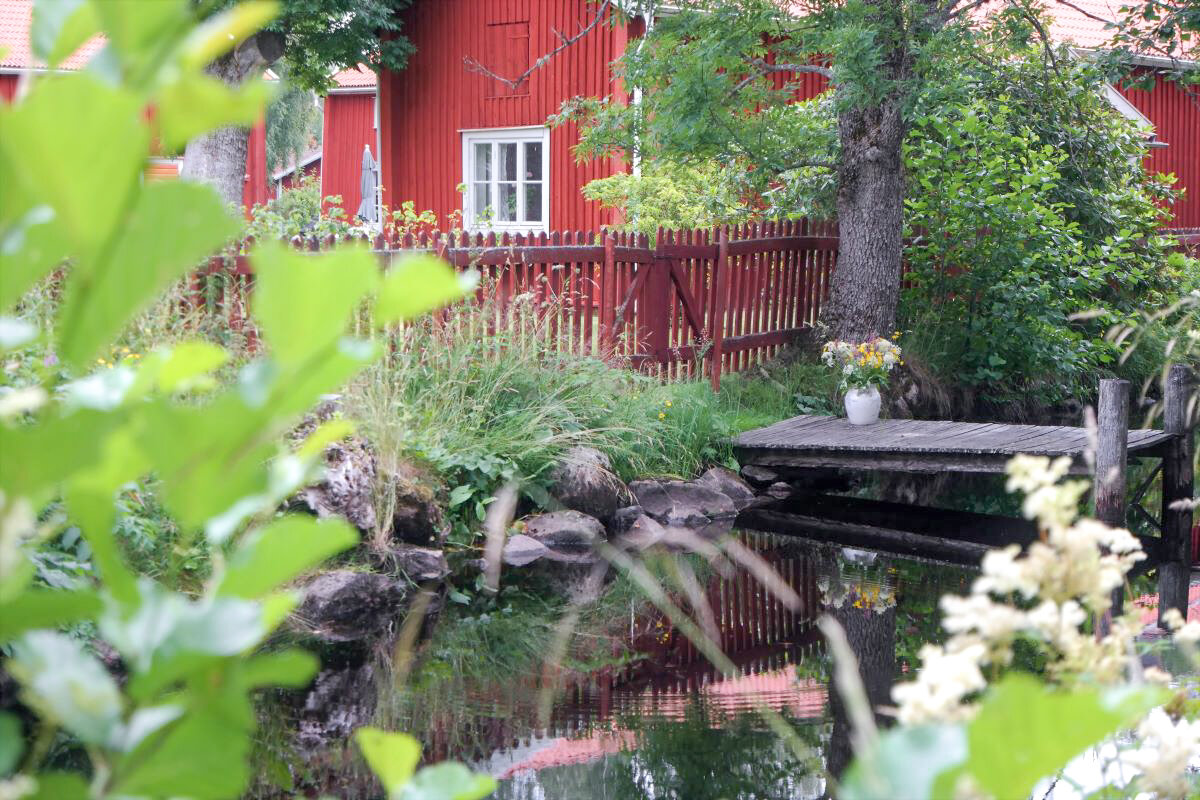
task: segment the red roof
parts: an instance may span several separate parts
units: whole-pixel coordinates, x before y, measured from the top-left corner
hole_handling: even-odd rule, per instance
[[[376,74],[365,66],[360,64],[356,68],[343,70],[336,73],[332,79],[337,88],[375,88],[377,81]]]
[[[44,64],[34,59],[30,45],[30,32],[32,16],[32,0],[0,0],[0,49],[5,51],[0,57],[0,69],[45,68]],[[63,69],[75,70],[83,68],[93,55],[104,46],[105,41],[102,36],[96,36],[88,41],[59,65]]]

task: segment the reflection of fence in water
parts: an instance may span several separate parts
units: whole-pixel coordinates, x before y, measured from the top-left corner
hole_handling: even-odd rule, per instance
[[[822,716],[826,694],[824,685],[798,677],[796,668],[821,648],[815,621],[820,609],[816,561],[784,541],[766,534],[746,532],[737,534],[744,546],[758,554],[799,595],[800,609],[792,612],[754,578],[740,569],[728,577],[713,575],[706,593],[720,632],[722,649],[739,670],[739,677],[724,677],[685,637],[666,627],[665,643],[655,636],[639,637],[633,648],[646,657],[626,666],[605,668],[570,681],[557,695],[546,726],[539,726],[538,692],[534,686],[510,686],[500,698],[490,693],[470,698],[472,707],[480,712],[474,754],[453,753],[447,745],[449,731],[435,725],[429,752],[437,757],[482,759],[497,751],[517,749],[548,738],[588,736],[625,716],[682,717],[689,703],[699,700],[715,712],[713,720],[753,709],[758,703],[803,719]]]

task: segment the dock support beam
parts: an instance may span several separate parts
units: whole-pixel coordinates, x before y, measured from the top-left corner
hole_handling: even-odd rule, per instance
[[[1097,421],[1097,443],[1093,495],[1096,518],[1113,528],[1126,528],[1127,488],[1126,472],[1128,453],[1129,404],[1130,386],[1129,381],[1118,379],[1105,379],[1100,381]],[[1124,595],[1123,586],[1112,591],[1112,614],[1119,614],[1123,611]]]
[[[1164,452],[1162,476],[1162,561],[1159,566],[1159,625],[1163,628],[1163,613],[1169,609],[1176,609],[1186,617],[1191,566],[1191,529],[1193,512],[1190,504],[1194,490],[1194,474],[1193,461],[1195,444],[1193,431],[1195,410],[1189,408],[1193,377],[1189,368],[1183,365],[1174,365],[1170,369],[1164,389],[1163,408],[1163,431],[1177,435]]]

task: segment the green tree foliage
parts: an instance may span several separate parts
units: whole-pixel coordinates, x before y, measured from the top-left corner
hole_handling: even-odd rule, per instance
[[[40,329],[16,317],[0,318],[0,346],[6,351],[40,338],[55,349],[69,372],[47,370],[42,382],[6,391],[0,433],[0,630],[6,669],[19,682],[27,719],[0,712],[0,776],[17,795],[56,800],[119,797],[235,798],[247,788],[256,689],[305,686],[318,667],[315,657],[299,649],[261,647],[300,599],[287,584],[358,538],[346,523],[275,514],[281,499],[311,477],[324,444],[347,432],[339,422],[319,428],[295,451],[280,448],[281,435],[322,393],[334,390],[379,354],[378,343],[345,337],[348,318],[366,301],[381,325],[414,316],[460,296],[464,285],[446,264],[430,259],[401,264],[384,276],[367,251],[346,248],[317,258],[267,243],[252,255],[257,275],[253,306],[267,351],[246,364],[232,384],[204,391],[204,377],[225,363],[227,353],[206,341],[183,342],[111,369],[92,371],[91,362],[155,295],[240,230],[211,188],[185,183],[144,183],[140,177],[155,138],[182,129],[201,131],[237,120],[244,112],[242,96],[204,78],[203,66],[269,21],[276,7],[262,3],[233,7],[195,29],[185,0],[138,4],[94,0],[56,18],[64,4],[39,3],[41,57],[67,53],[97,28],[109,37],[108,58],[85,72],[40,76],[25,99],[0,111],[0,230],[3,240],[3,310],[11,309],[26,289],[57,269],[66,273],[54,327]],[[131,483],[150,475],[158,478],[163,505],[179,527],[180,546],[203,538],[213,553],[213,570],[200,591],[187,595],[129,569],[114,535],[121,492]],[[89,580],[51,589],[36,579],[38,548],[70,530],[85,540],[95,569]],[[387,775],[387,790],[393,796],[481,798],[492,785],[462,769],[444,767],[410,776]],[[120,684],[83,641],[59,629],[68,623],[95,634],[121,657],[126,679]],[[72,748],[83,771],[65,771],[49,757],[54,743]]]
[[[1161,203],[1170,198],[1164,183],[1146,174],[1141,165],[1147,134],[1118,114],[1105,102],[1101,70],[1061,53],[1054,79],[1046,81],[1041,58],[1014,56],[946,79],[931,95],[906,142],[906,163],[912,187],[905,205],[911,241],[906,251],[909,283],[903,294],[901,324],[916,333],[907,343],[941,374],[978,391],[987,399],[1006,404],[1019,397],[1052,403],[1093,388],[1095,372],[1115,368],[1115,351],[1103,338],[1108,326],[1126,321],[1140,309],[1167,305],[1180,285],[1166,258],[1167,241],[1156,234],[1163,221]]]
[[[322,133],[322,114],[318,99],[312,91],[293,85],[284,70],[281,79],[281,88],[267,105],[265,122],[267,169],[271,171],[293,164],[298,164],[307,153],[320,145]]]
[[[280,0],[280,14],[264,29],[284,37],[283,58],[289,78],[294,86],[322,93],[329,87],[329,77],[332,71],[365,63],[373,69],[403,69],[413,50],[412,44],[403,34],[398,12],[410,4],[410,0]],[[232,4],[232,0],[220,0],[216,3],[194,0],[202,15]]]
[[[703,228],[721,224],[746,221],[755,215],[755,210],[743,202],[744,173],[705,164],[697,166],[683,165],[663,160],[649,163],[641,174],[619,173],[592,181],[583,188],[586,199],[598,201],[605,207],[621,210],[625,217],[624,229],[653,235],[658,227],[677,228]]]

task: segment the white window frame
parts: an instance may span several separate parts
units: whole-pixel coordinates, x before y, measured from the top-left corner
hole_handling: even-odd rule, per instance
[[[471,129],[461,131],[463,206],[464,228],[471,231],[493,230],[504,232],[548,232],[550,205],[550,128],[543,126],[526,126],[509,128]],[[533,222],[518,221],[479,220],[480,209],[474,209],[474,178],[473,161],[475,145],[481,143],[492,143],[492,160],[491,195],[494,204],[498,199],[499,163],[496,145],[502,143],[516,143],[521,144],[540,141],[542,147],[541,182],[542,186],[541,220]],[[523,194],[520,188],[523,183],[525,148],[518,146],[518,217],[524,213]]]

